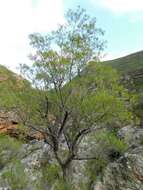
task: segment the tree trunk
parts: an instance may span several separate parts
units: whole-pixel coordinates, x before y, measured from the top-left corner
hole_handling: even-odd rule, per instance
[[[71,181],[71,162],[65,165],[62,165],[62,174],[64,182],[66,182],[66,183]]]

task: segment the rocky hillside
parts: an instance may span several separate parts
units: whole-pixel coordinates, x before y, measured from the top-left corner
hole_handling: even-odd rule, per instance
[[[42,135],[33,131],[27,130],[29,131],[24,131],[20,126],[22,121],[26,116],[24,112],[24,108],[26,109],[30,109],[31,111],[31,106],[30,102],[32,102],[29,96],[27,97],[29,98],[25,98],[25,95],[30,95],[30,93],[33,93],[32,89],[29,83],[29,82],[24,79],[19,75],[16,74],[5,67],[1,65],[0,66],[0,134],[7,134],[13,137],[18,138],[22,135],[25,140],[40,139],[42,138]],[[19,111],[19,107],[21,107],[22,112],[20,113]]]
[[[137,103],[134,109],[138,117],[143,118],[143,51],[140,51],[117,59],[108,61],[105,61],[104,64],[110,65],[114,68],[122,75],[126,82],[125,83],[126,87],[132,91],[136,93],[135,94],[137,98]]]
[[[1,66],[0,69],[0,101],[1,105],[0,116],[0,189],[19,190],[143,190],[143,136],[143,129],[135,126],[123,126],[117,130],[116,125],[100,131],[96,134],[92,134],[86,137],[80,148],[80,155],[83,157],[91,154],[94,159],[87,161],[83,160],[73,161],[70,176],[75,184],[66,187],[60,179],[61,171],[53,154],[49,145],[45,142],[41,133],[36,133],[30,130],[23,130],[23,126],[21,126],[21,118],[17,117],[15,110],[17,111],[15,106],[13,110],[13,103],[18,102],[18,106],[24,105],[22,116],[23,117],[24,109],[28,109],[35,104],[34,99],[30,100],[30,93],[26,100],[24,94],[30,91],[29,85],[26,81],[12,72]],[[31,114],[33,110],[29,110],[29,114]]]
[[[1,65],[0,66],[0,105],[6,107],[13,107],[16,100],[16,94],[20,92],[23,89],[29,85],[29,83],[20,76],[14,73],[5,67]]]
[[[135,83],[136,89],[141,92],[143,91],[143,51],[141,51],[122,57],[117,59],[104,62],[105,64],[109,64],[114,68],[118,70],[121,74],[130,76],[130,77]]]
[[[64,189],[58,182],[57,173],[57,169],[56,161],[53,160],[53,156],[48,145],[42,140],[39,141],[35,140],[25,144],[10,138],[1,136],[0,144],[1,149],[0,154],[1,159],[0,160],[1,167],[0,174],[0,188],[5,188],[13,190],[47,190],[56,189],[60,190]],[[118,132],[118,136],[125,141],[128,146],[126,150],[122,155],[111,161],[107,163],[103,163],[101,159],[89,170],[93,172],[92,175],[92,187],[86,186],[86,183],[88,179],[87,175],[89,169],[88,167],[85,172],[86,163],[83,161],[75,161],[73,164],[73,169],[71,172],[71,174],[74,179],[74,187],[70,188],[67,188],[67,190],[78,190],[82,189],[89,190],[87,189],[100,190],[143,190],[143,129],[137,129],[130,126],[126,126]],[[92,150],[96,151],[96,153],[102,152],[107,158],[107,153],[111,153],[111,149],[115,148],[115,144],[110,146],[106,144],[106,150],[108,146],[109,146],[109,150],[105,152],[103,144],[99,149],[99,140],[97,144],[91,145]],[[102,175],[96,176],[99,171],[103,167]],[[52,162],[52,166],[50,165]]]
[[[143,150],[142,152],[143,144],[143,129],[138,129],[131,126],[128,126],[123,128],[118,132],[118,134],[128,145],[128,149],[116,162],[110,163],[107,166],[104,172],[104,174],[101,182],[100,179],[95,186],[95,190],[133,190],[131,189],[138,190],[142,190],[143,188],[143,164],[142,166],[143,160]]]

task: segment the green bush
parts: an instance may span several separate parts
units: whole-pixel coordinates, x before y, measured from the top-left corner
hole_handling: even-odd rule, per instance
[[[63,180],[62,176],[61,167],[60,169],[59,165],[53,163],[49,163],[46,165],[47,166],[43,168],[43,176],[41,184],[46,184],[52,187],[53,189],[54,190],[74,190],[71,184],[67,183]]]
[[[52,164],[48,163],[46,166],[46,167],[43,168],[43,179],[45,182],[46,180],[49,185],[53,185],[56,181],[57,180],[60,178],[59,171],[60,173],[60,169],[58,165],[51,163]]]
[[[15,139],[5,135],[2,135],[1,133],[0,138],[0,168],[2,168],[7,164],[14,159],[15,159],[16,156],[18,152],[20,147],[21,147],[21,142],[20,142]]]
[[[2,176],[5,181],[9,184],[12,189],[13,190],[22,190],[26,188],[24,187],[26,187],[28,183],[28,179],[26,175],[25,174],[23,165],[19,162],[21,161],[16,161],[18,160],[14,161],[12,167],[11,166],[8,170],[4,172]]]
[[[62,180],[58,180],[55,186],[54,190],[74,190],[73,186],[69,183],[67,183]]]
[[[105,132],[100,132],[95,135],[92,136],[92,138],[94,138],[96,142],[95,149],[93,150],[92,151],[93,156],[97,158],[86,162],[85,171],[86,176],[88,176],[88,188],[86,189],[90,189],[93,182],[94,183],[97,179],[98,178],[102,178],[104,170],[106,167],[110,162],[114,162],[116,160],[126,151],[128,147],[126,143],[118,138],[117,137],[114,133],[103,131]]]
[[[128,147],[126,143],[122,140],[117,137],[114,133],[106,132],[100,132],[102,133],[98,133],[95,138],[98,145],[101,150],[102,148],[101,154],[102,156],[102,153],[106,154],[109,160],[112,161],[116,160],[119,157],[126,151]],[[114,157],[110,157],[112,153],[115,153],[115,159]]]
[[[15,139],[3,134],[0,134],[0,152],[4,150],[4,149],[8,150],[6,149],[10,150],[8,149],[17,150],[22,146],[20,145],[22,145],[20,141],[18,141]]]

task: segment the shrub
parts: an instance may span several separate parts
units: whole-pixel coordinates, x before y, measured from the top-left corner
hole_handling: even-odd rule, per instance
[[[58,173],[60,173],[60,169],[58,165],[51,163],[52,164],[48,163],[46,166],[46,167],[43,168],[43,179],[45,182],[46,180],[49,185],[53,185],[56,181],[57,180],[60,178],[60,174]]]
[[[8,170],[4,172],[2,176],[5,181],[9,184],[12,189],[13,190],[22,190],[26,188],[24,187],[26,187],[28,183],[28,179],[24,172],[24,168],[22,164],[21,165],[20,161],[16,160],[15,162],[14,160],[12,167],[11,166]]]
[[[2,168],[9,162],[14,159],[17,154],[18,151],[21,146],[21,142],[17,141],[17,140],[5,135],[2,135],[1,133],[0,138],[0,168]]]
[[[98,178],[102,178],[104,170],[109,163],[114,161],[118,159],[127,149],[128,148],[126,143],[118,138],[117,138],[115,134],[110,132],[105,132],[101,132],[91,137],[96,139],[96,143],[94,151],[92,148],[92,153],[96,158],[96,159],[88,161],[87,162],[85,168],[85,172],[88,177],[88,188],[86,189],[90,189],[92,185],[97,179]]]

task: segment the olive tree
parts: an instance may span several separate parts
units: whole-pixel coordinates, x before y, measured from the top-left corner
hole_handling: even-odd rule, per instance
[[[23,70],[30,78],[33,83],[33,87],[37,89],[38,93],[37,99],[39,106],[35,113],[37,119],[32,120],[26,125],[43,134],[46,143],[48,143],[54,156],[62,170],[64,180],[66,180],[69,174],[69,169],[73,160],[83,160],[95,159],[91,157],[81,157],[78,150],[82,139],[86,135],[92,132],[102,129],[102,126],[115,120],[122,122],[126,122],[132,117],[128,110],[129,106],[128,97],[128,92],[119,83],[119,78],[116,72],[107,66],[103,66],[99,61],[100,55],[104,47],[104,42],[102,38],[104,32],[96,26],[96,19],[91,17],[86,14],[86,11],[78,7],[76,11],[69,10],[66,15],[65,25],[59,26],[57,30],[45,35],[35,33],[30,35],[30,43],[35,50],[34,54],[29,56],[33,62],[32,68],[26,65],[22,66]]]

